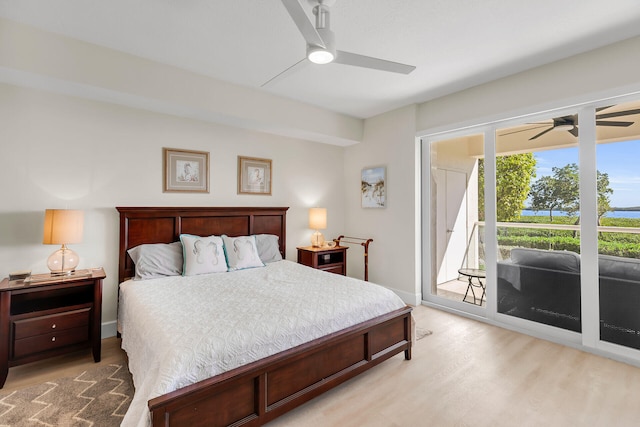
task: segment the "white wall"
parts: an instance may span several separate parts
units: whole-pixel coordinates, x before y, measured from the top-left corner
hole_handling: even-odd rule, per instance
[[[0,82],[48,90],[75,96],[101,100],[186,117],[284,136],[341,145],[355,144],[362,139],[363,120],[271,94],[263,90],[235,85],[182,69],[42,30],[23,24],[0,18]]]
[[[116,206],[289,206],[287,221],[287,258],[296,261],[296,246],[309,246],[308,207],[321,206],[328,208],[329,220],[325,235],[336,236],[344,229],[344,189],[342,173],[327,173],[333,165],[342,165],[344,148],[294,139],[76,98],[13,86],[0,84],[0,183],[0,277],[6,277],[11,270],[30,269],[34,273],[47,271],[46,259],[57,247],[41,244],[44,210],[48,208],[72,208],[85,210],[84,243],[71,246],[81,256],[80,268],[104,266],[107,274],[103,291],[103,323],[112,324],[116,317],[118,228],[119,222]],[[162,192],[162,147],[210,151],[211,178],[209,194],[179,194]],[[237,195],[237,155],[272,158],[273,176],[272,196]]]
[[[369,280],[392,289],[408,303],[417,304],[420,300],[420,292],[417,283],[415,255],[415,242],[419,239],[418,230],[415,225],[416,156],[415,147],[415,106],[409,106],[366,120],[363,142],[357,145],[345,148],[344,164],[345,172],[345,206],[346,212],[344,234],[350,236],[374,239],[369,248]],[[360,187],[361,169],[373,166],[385,166],[387,174],[387,206],[383,208],[362,208]],[[353,245],[348,251],[348,275],[363,278],[363,248],[358,245]]]
[[[628,40],[559,61],[418,105],[417,130],[427,133],[444,129],[451,129],[529,114],[624,94],[631,92],[640,91],[640,57],[637,53],[640,49],[640,36]]]

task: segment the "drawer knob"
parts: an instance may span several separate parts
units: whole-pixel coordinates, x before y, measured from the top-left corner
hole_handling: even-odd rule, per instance
[[[51,341],[54,342],[56,341],[56,337],[52,337]]]
[[[52,324],[51,328],[52,326],[52,329],[54,329],[56,328],[56,324]]]

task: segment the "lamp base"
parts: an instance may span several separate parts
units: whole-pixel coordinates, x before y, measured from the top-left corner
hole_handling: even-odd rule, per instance
[[[317,231],[312,234],[311,239],[312,247],[321,247],[324,245],[325,241],[324,237],[322,233],[318,231]]]
[[[72,250],[68,248],[63,244],[60,249],[59,249],[49,256],[47,262],[47,266],[50,270],[52,275],[66,275],[70,274],[75,270],[79,263],[79,256]]]

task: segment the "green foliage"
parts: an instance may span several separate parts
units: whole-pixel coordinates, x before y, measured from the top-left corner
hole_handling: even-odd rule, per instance
[[[598,221],[599,225],[603,215],[607,212],[611,210],[610,203],[610,195],[613,194],[613,189],[609,188],[610,183],[609,181],[608,174],[597,171],[597,187],[598,197],[597,201]]]
[[[542,177],[535,182],[532,187],[531,194],[532,209],[535,211],[549,211],[549,221],[553,220],[552,210],[561,210],[566,211],[569,216],[573,216],[579,209],[579,179],[578,166],[574,163],[565,166],[561,168],[557,167],[552,167],[553,176],[546,176]]]
[[[558,230],[523,228],[512,228],[498,227],[498,244],[502,247],[522,247],[552,250],[569,250],[580,254],[580,241],[579,236],[574,236],[574,230]],[[640,258],[640,234],[636,234],[613,232],[604,232],[599,234],[598,253],[606,255],[612,255],[633,258]],[[605,218],[602,224],[606,226],[640,228],[640,219],[634,218]],[[521,218],[520,222],[537,223],[550,223],[547,216],[528,216]],[[553,217],[552,224],[573,224],[572,218],[564,216]]]
[[[513,155],[496,157],[496,182],[497,216],[497,221],[513,221],[519,218],[530,189],[531,179],[535,177],[536,162],[533,152]],[[478,164],[478,180],[479,216],[483,221],[485,217],[484,204],[484,190],[485,186],[484,169],[484,162],[482,158]]]
[[[531,194],[531,199],[532,209],[536,211],[549,211],[549,221],[553,220],[552,210],[561,210],[567,212],[568,216],[573,217],[579,216],[580,203],[579,196],[579,173],[577,164],[573,163],[560,168],[556,166],[552,168],[553,176],[545,176],[540,178],[532,185]],[[610,196],[613,192],[609,185],[610,185],[608,174],[597,171],[598,213],[599,220],[610,209]]]
[[[549,221],[553,222],[553,210],[560,210],[562,202],[557,191],[553,178],[549,176],[544,176],[539,179],[532,185],[531,192],[531,197],[532,209],[537,212],[538,211],[545,210],[549,212]]]
[[[640,218],[614,218],[602,217],[601,220],[601,225],[604,226],[627,227],[640,227]]]

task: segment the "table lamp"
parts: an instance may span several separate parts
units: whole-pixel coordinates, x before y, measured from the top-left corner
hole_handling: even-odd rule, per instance
[[[52,275],[62,275],[71,274],[79,264],[79,257],[74,251],[66,247],[67,244],[79,243],[82,241],[83,227],[83,211],[76,210],[47,209],[45,213],[43,239],[43,244],[60,244],[61,248],[55,251],[47,260],[47,265],[50,270]]]
[[[313,247],[320,247],[324,245],[325,241],[323,234],[318,230],[322,229],[326,229],[327,219],[326,208],[310,208],[309,213],[309,228],[316,230],[311,237],[311,242]]]

